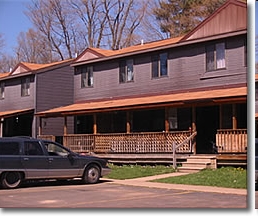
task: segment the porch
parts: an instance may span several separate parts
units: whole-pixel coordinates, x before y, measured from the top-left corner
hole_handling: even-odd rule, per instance
[[[107,159],[113,163],[127,163],[148,164],[152,163],[157,164],[170,164],[179,165],[187,159],[191,155],[196,155],[196,147],[198,144],[196,141],[197,132],[189,131],[165,132],[157,132],[125,133],[103,134],[68,134],[63,136],[63,145],[78,153],[94,155]],[[217,159],[217,164],[222,165],[246,165],[247,147],[247,129],[218,129],[216,136],[216,141],[217,151],[212,152],[208,155],[215,155]],[[40,138],[47,139],[55,141],[55,136],[50,135],[41,135]],[[211,150],[214,146],[210,146]]]

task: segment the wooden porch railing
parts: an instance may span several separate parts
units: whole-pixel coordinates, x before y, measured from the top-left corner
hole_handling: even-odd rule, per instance
[[[247,129],[219,129],[221,130],[217,130],[216,139],[216,144],[218,148],[218,153],[246,153],[247,151]]]
[[[158,153],[173,153],[173,143],[181,143],[185,140],[191,135],[189,131],[181,131],[179,132],[168,132],[146,133],[126,133],[104,134],[75,134],[65,135],[63,138],[63,144],[72,150],[76,152],[84,152],[107,153]],[[192,150],[191,140],[178,148],[178,152],[186,153],[190,153]]]

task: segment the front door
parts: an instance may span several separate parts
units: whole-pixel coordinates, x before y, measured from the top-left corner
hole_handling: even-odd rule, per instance
[[[196,150],[197,154],[207,154],[214,153],[213,144],[215,144],[216,140],[216,134],[217,130],[219,127],[219,106],[208,106],[206,107],[198,107],[196,110],[196,126],[197,130],[196,143]]]

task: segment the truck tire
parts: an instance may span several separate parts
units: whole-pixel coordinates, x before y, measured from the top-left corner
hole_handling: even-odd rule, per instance
[[[95,184],[95,183],[99,182],[100,174],[100,170],[98,166],[96,165],[89,165],[86,169],[85,171],[82,179],[83,183]]]
[[[2,174],[1,179],[1,184],[3,188],[7,189],[11,189],[18,188],[20,185],[22,181],[22,176],[20,172],[6,172]]]

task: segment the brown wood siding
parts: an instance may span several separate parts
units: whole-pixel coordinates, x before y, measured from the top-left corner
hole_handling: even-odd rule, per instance
[[[37,95],[36,108],[36,112],[42,111],[57,107],[68,105],[73,103],[73,74],[74,76],[73,68],[68,65],[59,68],[52,72],[52,70],[37,74]],[[57,118],[55,119],[47,119],[43,126],[42,130],[43,134],[51,134],[57,136],[63,135],[63,131],[64,119],[62,118]],[[68,132],[73,134],[73,118],[69,118],[68,125]],[[37,128],[39,125],[39,121],[37,121]]]
[[[33,109],[34,107],[34,101],[35,85],[35,81],[34,83],[35,78],[34,75],[30,75],[31,79],[30,88],[30,94],[31,95],[22,97],[21,94],[21,78],[19,78],[9,79],[4,81],[5,85],[5,97],[4,99],[0,99],[0,110],[3,111],[14,110],[29,109]]]
[[[215,16],[208,20],[204,23],[198,28],[198,26],[196,30],[188,39],[193,39],[206,37],[223,33],[236,31],[244,29],[248,28],[247,27],[247,8],[233,4],[230,4],[230,5],[222,10],[217,12]]]
[[[174,91],[181,91],[200,88],[211,88],[228,85],[242,84],[246,84],[246,68],[244,65],[244,41],[247,35],[243,35],[220,40],[216,42],[225,41],[226,43],[226,69],[207,73],[205,66],[205,47],[206,43],[202,43],[191,45],[178,47],[173,49],[167,50],[169,54],[168,67],[168,76],[160,78],[151,78],[151,55],[150,53],[143,55],[134,56],[134,82],[124,83],[119,83],[119,59],[104,62],[94,65],[94,83],[93,87],[85,88],[81,88],[81,78],[80,74],[75,73],[74,81],[75,87],[75,102],[97,99],[132,96],[137,96],[147,94],[164,93]]]

